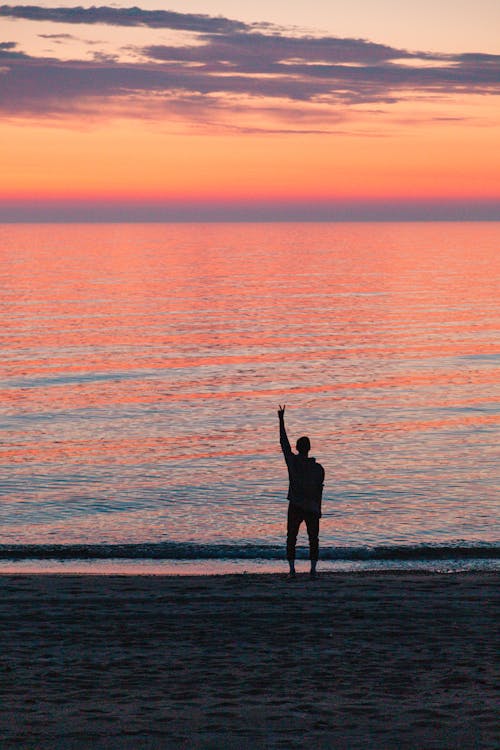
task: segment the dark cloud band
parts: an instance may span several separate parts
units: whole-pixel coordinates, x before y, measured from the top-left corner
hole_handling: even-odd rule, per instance
[[[264,32],[264,25],[248,25],[230,19],[164,11],[147,11],[136,8],[49,8],[0,5],[0,16],[77,24],[104,23],[121,26],[145,26],[190,31],[197,35],[196,44],[185,43],[179,46],[155,45],[127,51],[136,55],[137,62],[127,64],[101,54],[92,61],[29,57],[11,41],[0,42],[0,111],[17,114],[52,114],[94,105],[95,110],[115,99],[129,101],[129,114],[143,116],[148,96],[151,103],[150,113],[172,111],[192,119],[200,118],[208,112],[242,113],[250,97],[253,106],[284,121],[291,112],[297,119],[297,107],[304,106],[301,128],[308,120],[317,129],[320,119],[339,122],[339,111],[360,103],[389,103],[416,95],[462,93],[500,94],[500,56],[481,54],[443,55],[408,51],[359,39],[299,36],[274,29]]]
[[[0,15],[28,20],[75,24],[102,24],[127,27],[142,26],[153,28],[165,28],[177,30],[185,30],[200,33],[225,33],[233,31],[244,31],[249,28],[246,24],[221,17],[215,17],[199,14],[188,14],[159,10],[144,10],[136,7],[130,8],[114,8],[105,6],[88,8],[78,7],[65,7],[49,8],[37,6],[11,5],[1,5],[0,10]]]

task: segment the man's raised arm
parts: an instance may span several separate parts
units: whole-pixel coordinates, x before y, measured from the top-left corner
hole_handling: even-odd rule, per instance
[[[283,452],[286,458],[292,454],[291,447],[287,435],[285,427],[284,420],[285,405],[279,405],[278,414],[279,419],[280,435],[280,444]]]

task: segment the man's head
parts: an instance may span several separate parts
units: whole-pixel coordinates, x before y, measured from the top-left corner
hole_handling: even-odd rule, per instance
[[[307,455],[311,447],[309,438],[306,436],[302,436],[297,440],[296,445],[296,449],[300,455],[308,456]]]

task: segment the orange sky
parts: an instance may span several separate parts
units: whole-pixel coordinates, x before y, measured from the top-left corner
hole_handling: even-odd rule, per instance
[[[172,39],[184,56],[201,47],[205,37],[167,29],[159,41],[151,28],[153,50],[144,54],[147,27],[133,28],[113,25],[67,24],[9,18],[9,38],[0,37],[0,84],[8,87],[11,74],[18,91],[0,120],[0,197],[3,202],[90,200],[154,202],[315,201],[402,199],[500,201],[499,56],[466,58],[434,55],[404,59],[405,48],[380,52],[357,40],[350,40],[348,59],[324,61],[332,43],[317,53],[309,38],[298,49],[287,30],[278,32],[289,46],[280,56],[261,67],[262,51],[257,48],[248,55],[244,45],[255,45],[255,31],[238,35],[218,31],[210,37],[209,60],[169,60]],[[87,62],[81,66],[67,55],[36,51],[28,38],[36,31],[43,44],[73,44],[95,30],[109,44],[121,35],[117,55],[136,31],[141,35],[141,48],[135,48],[136,62],[109,60]],[[17,84],[38,72],[61,87],[61,96]],[[81,78],[85,64],[104,78],[102,94]],[[203,90],[205,80],[230,86],[225,91]],[[25,32],[25,47],[11,37],[15,26]],[[417,82],[412,88],[404,84],[407,68]],[[128,76],[134,86],[141,75],[140,90],[126,91]],[[162,75],[161,89],[148,76]],[[68,86],[83,86],[69,95]],[[23,54],[30,55],[25,73]],[[456,70],[462,78],[455,84]]]
[[[154,125],[123,119],[106,125],[96,124],[85,129],[36,123],[30,124],[5,123],[1,125],[2,196],[6,198],[39,197],[123,197],[155,200],[164,197],[223,199],[260,197],[277,198],[397,196],[404,197],[499,197],[500,152],[495,129],[479,125],[466,127],[445,123],[396,128],[388,135],[271,135],[169,134]]]

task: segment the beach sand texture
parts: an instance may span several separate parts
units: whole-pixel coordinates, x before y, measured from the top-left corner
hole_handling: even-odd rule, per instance
[[[276,748],[461,750],[500,747],[495,700],[495,661],[498,650],[498,574],[326,574],[313,582],[301,575],[291,584],[276,574],[193,577],[131,576],[2,576],[0,610],[0,747],[33,750],[189,748],[240,749]]]

